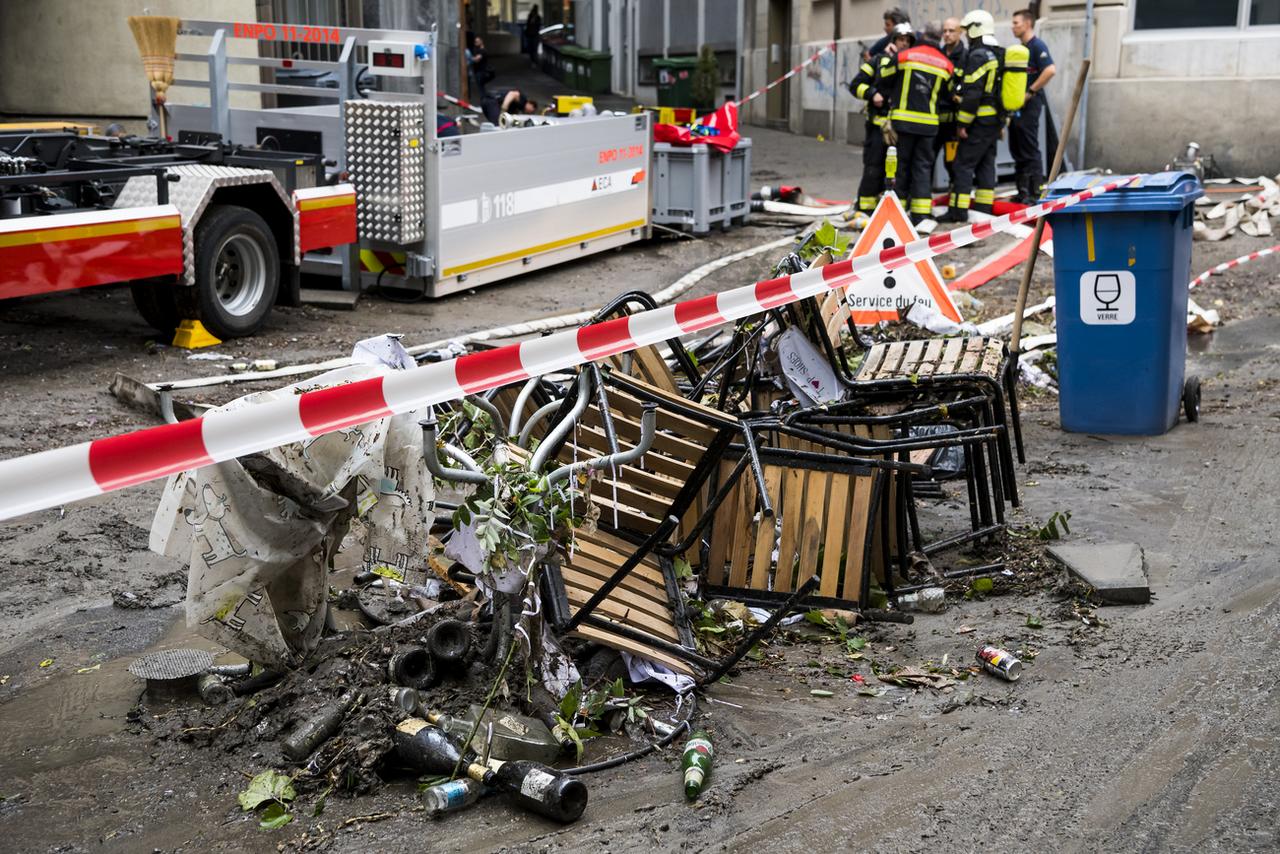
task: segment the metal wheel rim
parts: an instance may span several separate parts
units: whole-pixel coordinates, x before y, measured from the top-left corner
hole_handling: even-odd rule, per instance
[[[222,309],[231,315],[239,317],[250,314],[260,303],[266,289],[266,260],[264,252],[257,242],[246,234],[234,234],[227,237],[219,247],[214,262],[213,279],[215,295]]]

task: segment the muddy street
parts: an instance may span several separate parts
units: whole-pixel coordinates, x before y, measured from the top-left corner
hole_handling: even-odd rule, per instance
[[[1054,394],[1024,386],[1022,405],[1027,461],[1016,470],[1023,506],[1011,512],[1008,548],[951,551],[937,560],[944,571],[1016,554],[1011,575],[988,592],[955,579],[942,613],[916,613],[914,624],[860,623],[844,636],[803,621],[773,637],[698,701],[695,721],[715,739],[715,767],[700,800],[687,804],[680,788],[680,739],[672,746],[620,767],[584,775],[591,799],[582,820],[562,826],[490,797],[465,813],[429,820],[413,779],[398,778],[363,796],[301,791],[286,826],[268,831],[236,802],[251,777],[271,767],[278,756],[247,736],[236,746],[196,739],[192,697],[153,698],[126,668],[143,651],[184,647],[225,651],[185,625],[186,566],[148,550],[148,534],[163,484],[155,482],[2,523],[0,542],[0,851],[626,851],[806,851],[839,848],[893,851],[1259,851],[1280,848],[1280,508],[1275,487],[1280,472],[1280,267],[1271,259],[1215,277],[1194,292],[1199,304],[1219,310],[1225,325],[1192,341],[1187,368],[1205,384],[1201,420],[1155,438],[1063,433]],[[156,417],[123,404],[107,391],[117,372],[147,382],[224,374],[231,360],[204,360],[155,340],[121,287],[9,301],[0,312],[0,457],[7,458],[154,425]],[[598,306],[625,289],[657,291],[704,263],[796,230],[757,224],[696,240],[667,236],[439,301],[400,303],[370,293],[351,311],[279,308],[265,333],[200,352],[291,365],[344,356],[358,339],[395,331],[411,344]],[[1137,543],[1144,551],[1151,603],[1098,607],[1046,555],[1037,533],[1054,514],[1069,514],[1068,544]],[[753,127],[755,185],[793,180],[818,197],[849,198],[858,169],[856,148]],[[781,252],[760,255],[710,273],[681,298],[701,296],[766,277]],[[978,288],[962,305],[966,319],[989,320],[1013,309],[1019,269]],[[1000,645],[1023,659],[1023,676],[1013,683],[968,670],[981,643]],[[1264,244],[1240,234],[1219,242],[1193,244],[1193,274]],[[583,761],[592,762],[632,748],[624,738],[589,739]],[[259,386],[203,388],[181,399],[218,405]],[[902,667],[941,675],[939,688],[876,679]],[[948,257],[962,275],[993,249],[981,243]],[[1032,291],[1042,297],[1053,292],[1052,262],[1041,257]],[[936,507],[960,506],[964,483],[948,482]],[[671,694],[654,693],[654,705],[672,713]]]

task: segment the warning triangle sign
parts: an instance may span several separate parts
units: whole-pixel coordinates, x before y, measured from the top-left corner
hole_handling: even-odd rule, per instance
[[[957,323],[963,322],[932,259],[925,259],[906,266],[865,277],[847,287],[845,297],[855,323],[862,326],[873,325],[882,320],[895,321],[916,303],[921,303]],[[857,258],[917,240],[919,236],[903,210],[895,193],[891,191],[884,194],[854,247],[851,257]]]

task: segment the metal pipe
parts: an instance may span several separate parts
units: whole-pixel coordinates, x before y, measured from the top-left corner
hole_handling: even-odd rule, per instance
[[[519,392],[512,410],[511,421],[506,434],[509,439],[516,439],[519,433],[523,410],[534,390],[542,379],[539,375],[529,379]]]
[[[528,443],[535,428],[553,411],[562,405],[562,400],[552,400],[538,409],[531,415],[530,420],[522,427],[517,443],[521,448],[527,448]]]
[[[560,442],[585,411],[589,403],[590,387],[590,377],[588,371],[581,371],[579,375],[577,392],[578,396],[569,415],[553,428],[534,454],[529,466],[529,471],[539,472],[553,450]]]
[[[477,395],[468,395],[463,399],[490,415],[495,429],[495,433],[499,435],[507,435],[506,423],[505,419],[495,405],[489,400]]]
[[[658,407],[656,403],[646,402],[642,405],[640,425],[640,440],[634,448],[603,456],[563,465],[552,472],[547,478],[549,484],[557,482],[581,471],[624,465],[636,461],[650,449],[656,432],[656,412]]]
[[[437,444],[437,421],[433,410],[428,417],[418,421],[423,432],[424,450],[424,461],[428,470],[433,476],[445,481],[475,484],[487,483],[488,479],[479,469],[474,460],[462,452],[464,459],[458,460],[468,466],[474,470],[467,470],[447,468],[440,463],[437,448],[444,450],[451,458],[458,459],[456,454],[459,450],[447,444]]]

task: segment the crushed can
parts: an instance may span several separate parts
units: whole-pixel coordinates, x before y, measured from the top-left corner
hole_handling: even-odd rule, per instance
[[[1008,681],[1017,681],[1021,674],[1022,665],[1020,661],[1007,651],[991,645],[983,645],[977,650],[976,658],[985,670]]]

